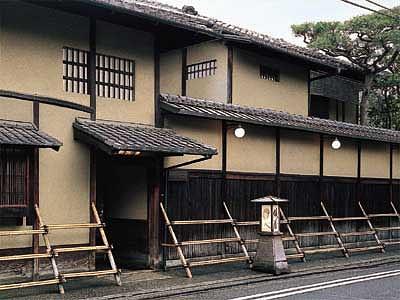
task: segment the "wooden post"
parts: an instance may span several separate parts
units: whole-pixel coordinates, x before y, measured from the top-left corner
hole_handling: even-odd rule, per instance
[[[346,102],[342,102],[342,121],[345,122],[346,122]]]
[[[324,167],[324,138],[322,134],[320,134],[320,152],[319,157],[320,155],[319,170],[319,187],[320,201],[323,201],[323,185]]]
[[[187,94],[187,48],[183,48],[182,50],[181,57],[182,62],[181,81],[181,94],[182,96],[186,96]]]
[[[88,73],[89,83],[90,105],[92,112],[90,116],[92,120],[96,120],[96,102],[97,98],[96,81],[96,39],[97,32],[96,19],[92,17],[90,19],[89,42],[89,66]],[[96,206],[96,174],[97,170],[96,163],[96,154],[94,149],[90,149],[90,201],[89,199],[90,222],[94,222],[94,218],[91,207],[91,203],[94,203]],[[96,230],[92,228],[89,233],[89,242],[91,246],[96,246]],[[95,252],[89,253],[89,267],[91,270],[96,268],[95,261]]]
[[[164,122],[161,111],[159,101],[160,101],[159,96],[160,98],[160,56],[159,41],[158,37],[156,37],[154,45],[154,96],[155,118],[155,126],[160,128],[164,127]]]
[[[90,20],[89,43],[89,49],[90,47],[89,56],[89,77],[88,75],[89,81],[90,106],[92,108],[91,119],[94,120],[96,119],[96,99],[97,95],[96,88],[96,36],[97,32],[96,25],[96,19],[91,17]]]
[[[280,197],[281,191],[280,172],[280,162],[281,158],[280,152],[281,132],[280,128],[276,128],[276,142],[275,153],[276,163],[275,170],[275,193],[277,197]]]
[[[393,202],[393,154],[394,146],[391,142],[390,146],[390,150],[389,175],[389,192],[390,202]]]
[[[339,101],[338,100],[334,101],[336,102],[336,121],[339,121],[340,120],[339,115]]]
[[[39,200],[40,196],[39,195],[39,149],[35,148],[33,151],[33,157],[32,155],[33,160],[31,165],[33,168],[32,173],[32,185],[33,203],[33,207],[37,206],[39,207]],[[38,129],[40,125],[40,111],[39,102],[35,101],[33,104],[33,123]],[[40,268],[39,259],[34,259],[32,269],[32,276],[33,280],[39,280],[39,272]],[[40,246],[39,243],[39,236],[34,234],[32,237],[32,252],[38,255]],[[37,215],[34,211],[34,208],[32,208],[31,214],[33,221],[33,229],[35,230],[39,229],[40,225]]]
[[[162,158],[156,158],[153,166],[149,168],[148,181],[149,190],[148,209],[148,235],[149,257],[149,264],[151,268],[157,270],[162,268],[161,252],[160,241],[161,236],[160,233],[160,204],[162,172],[163,168]]]
[[[311,70],[308,70],[307,79],[307,88],[308,104],[308,116],[311,116]]]
[[[233,48],[232,46],[228,46],[228,52],[227,71],[227,103],[232,103],[233,101],[233,57]]]
[[[90,151],[90,201],[89,206],[90,212],[90,223],[95,223],[95,217],[92,210],[91,206],[92,204],[96,205],[97,197],[97,161],[96,152],[93,148]],[[91,228],[89,232],[89,240],[90,246],[96,246],[96,228]],[[89,268],[93,271],[96,267],[95,256],[95,252],[89,252]]]
[[[357,201],[360,202],[361,200],[361,162],[362,146],[361,141],[358,141],[357,144],[357,176],[356,189]]]

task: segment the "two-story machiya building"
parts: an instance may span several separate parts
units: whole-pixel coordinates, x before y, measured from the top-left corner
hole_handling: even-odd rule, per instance
[[[222,201],[226,201],[237,219],[255,219],[255,211],[249,200],[271,193],[290,199],[289,213],[314,214],[322,198],[342,214],[352,213],[359,199],[373,206],[384,205],[398,199],[399,159],[398,146],[400,136],[397,132],[358,125],[358,90],[364,74],[350,64],[267,36],[199,15],[192,7],[177,8],[151,1],[75,0],[71,1],[1,1],[0,9],[0,228],[22,228],[38,225],[32,207],[37,203],[47,223],[73,223],[88,222],[90,218],[90,202],[95,202],[105,222],[118,262],[132,268],[158,267],[162,260],[161,242],[164,237],[158,202],[163,201],[173,219],[222,217]],[[1,238],[0,248],[3,253],[17,253],[38,248],[39,240],[28,238]],[[58,233],[51,236],[52,244],[96,244],[96,237],[83,228],[78,234]],[[183,235],[207,238],[221,234],[221,229],[178,232]],[[213,255],[221,252],[221,248],[197,246],[186,250],[197,255]],[[70,255],[66,264],[86,264],[90,261],[86,253]],[[245,130],[245,136],[239,139],[233,134],[239,125]],[[342,148],[333,151],[331,144],[337,138]],[[9,270],[20,270],[22,265],[9,263]],[[340,82],[340,88],[333,89],[329,81]],[[166,252],[164,259],[174,258],[175,253]]]

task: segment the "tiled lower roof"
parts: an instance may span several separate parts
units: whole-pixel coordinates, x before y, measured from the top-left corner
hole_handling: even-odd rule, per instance
[[[160,99],[162,109],[167,112],[175,114],[193,116],[211,119],[226,120],[235,122],[246,123],[299,130],[337,136],[394,143],[400,144],[400,132],[396,131],[354,124],[298,115],[267,109],[249,107],[206,100],[167,94],[163,94]]]
[[[23,146],[43,148],[52,148],[58,150],[62,144],[61,142],[42,131],[38,130],[36,126],[31,123],[25,122],[21,122],[6,120],[0,120],[0,146]]]
[[[182,155],[187,154],[196,155],[211,156],[217,154],[217,150],[211,146],[205,145],[190,138],[176,134],[173,130],[145,125],[130,123],[99,120],[94,121],[82,118],[77,118],[73,125],[75,139],[97,147],[110,154],[116,154],[120,151],[134,151],[158,153],[165,155]]]

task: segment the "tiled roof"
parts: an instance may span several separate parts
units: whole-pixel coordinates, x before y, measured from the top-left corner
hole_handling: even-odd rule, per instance
[[[161,97],[161,106],[164,111],[175,114],[193,116],[212,119],[227,120],[237,122],[254,124],[300,130],[305,131],[337,136],[394,143],[400,144],[400,132],[396,131],[335,121],[303,116],[277,111],[267,109],[255,108],[224,103],[192,98],[173,95],[163,94]]]
[[[105,5],[109,7],[118,8],[132,14],[153,19],[171,25],[203,33],[214,37],[232,41],[248,43],[285,53],[285,54],[316,63],[336,68],[349,69],[360,71],[360,69],[351,63],[328,56],[316,50],[298,46],[290,43],[282,39],[273,38],[267,35],[243,28],[212,18],[197,14],[197,15],[185,12],[182,9],[155,1],[143,0],[88,0],[98,5]]]
[[[62,144],[58,140],[39,130],[32,123],[11,121],[7,120],[0,120],[0,146],[6,145],[9,146],[26,146],[44,148],[52,148],[58,150]]]
[[[166,155],[182,155],[187,154],[209,156],[217,154],[217,150],[213,147],[202,144],[192,139],[176,134],[173,130],[162,128],[156,128],[151,126],[138,124],[99,120],[93,121],[81,118],[77,118],[73,124],[75,139],[95,146],[110,154],[115,154],[119,151],[125,151],[154,152]]]

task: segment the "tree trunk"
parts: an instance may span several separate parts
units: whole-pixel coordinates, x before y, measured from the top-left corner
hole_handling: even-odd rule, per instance
[[[368,119],[368,108],[369,96],[371,89],[374,77],[374,75],[372,74],[367,74],[365,77],[364,86],[362,96],[360,103],[360,124],[363,125],[367,125]]]

